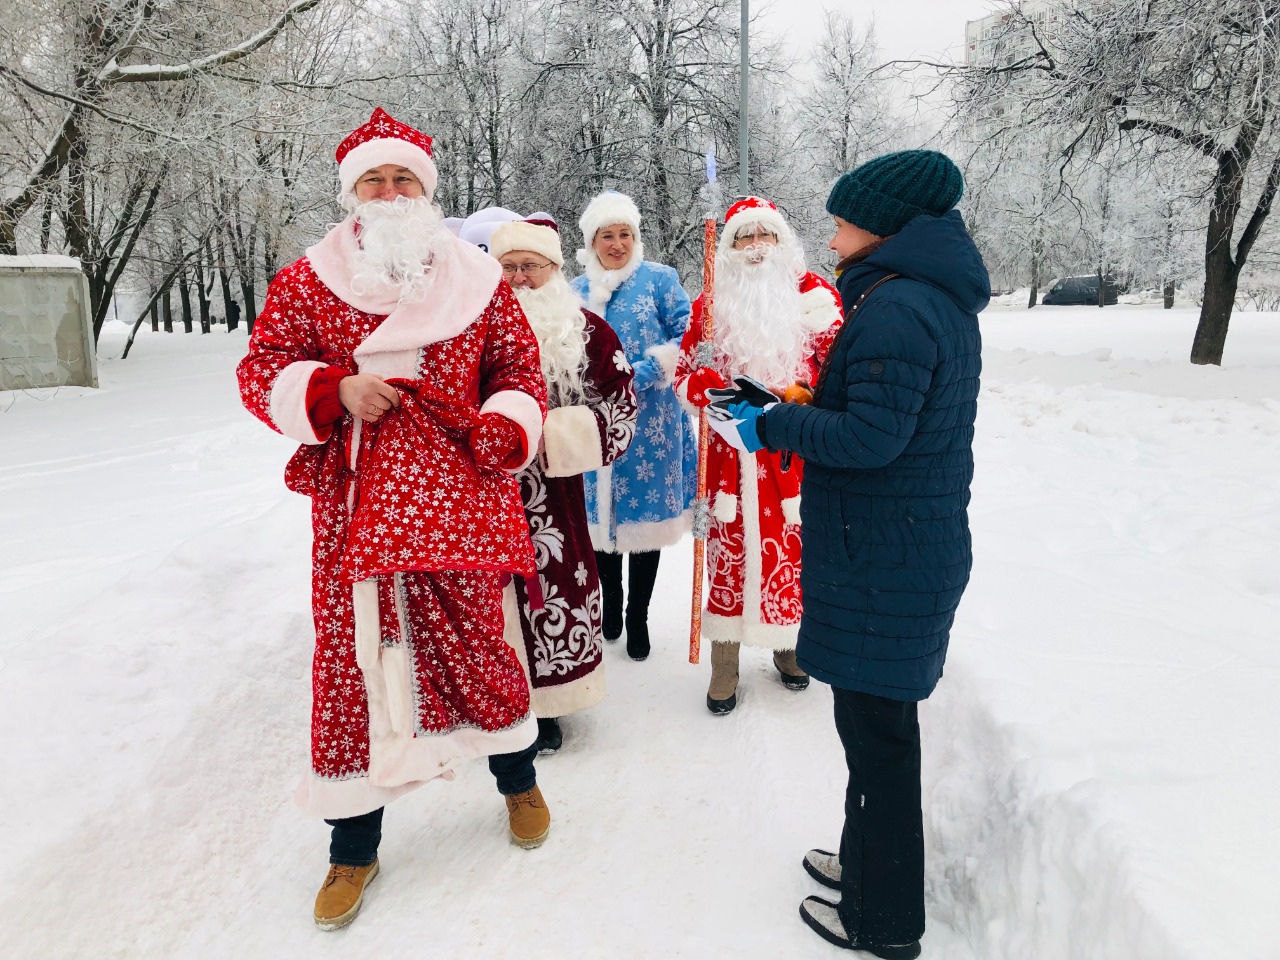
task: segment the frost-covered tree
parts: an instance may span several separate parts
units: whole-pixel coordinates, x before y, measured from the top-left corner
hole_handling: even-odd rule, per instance
[[[1193,363],[1220,363],[1241,274],[1269,219],[1280,184],[1280,122],[1276,101],[1280,94],[1280,0],[1222,0],[1210,5],[1191,0],[1086,0],[1037,5],[1035,11],[1016,0],[1005,0],[1004,37],[970,65],[948,71],[958,80],[957,97],[970,124],[985,124],[994,136],[1017,137],[1022,129],[1048,128],[1059,132],[1064,161],[1097,156],[1119,144],[1132,148],[1131,157],[1165,156],[1171,170],[1196,170],[1209,209],[1204,239],[1204,287],[1201,314],[1191,351]],[[1022,123],[999,130],[991,126],[996,115],[1012,106]]]

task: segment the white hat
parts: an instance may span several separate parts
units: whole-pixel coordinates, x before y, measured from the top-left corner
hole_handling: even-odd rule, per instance
[[[586,246],[590,247],[597,232],[604,227],[616,224],[626,224],[638,233],[640,228],[641,216],[637,206],[631,198],[619,192],[610,190],[600,194],[589,203],[579,219],[579,226]]]
[[[489,252],[493,257],[498,258],[511,251],[530,251],[541,255],[562,267],[564,262],[562,249],[558,231],[558,226],[548,213],[538,213],[525,220],[519,220],[502,223],[494,230],[490,241]]]
[[[459,238],[489,252],[493,232],[503,223],[522,219],[520,214],[502,207],[487,207],[473,213],[464,220],[458,232]]]
[[[431,137],[395,119],[380,107],[375,109],[369,120],[346,137],[335,150],[335,158],[338,163],[341,194],[353,194],[356,181],[369,170],[390,163],[405,167],[418,178],[427,197],[433,196],[438,180],[438,172],[432,156]]]

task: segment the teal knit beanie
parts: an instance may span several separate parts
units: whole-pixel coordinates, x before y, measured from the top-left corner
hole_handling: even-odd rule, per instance
[[[887,237],[896,234],[911,220],[919,215],[942,216],[958,203],[964,192],[963,176],[955,163],[939,151],[911,150],[887,154],[876,158],[843,175],[833,187],[826,205],[827,212],[878,236]]]

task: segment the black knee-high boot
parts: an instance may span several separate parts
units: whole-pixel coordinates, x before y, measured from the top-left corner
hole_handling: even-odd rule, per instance
[[[660,559],[660,550],[629,553],[627,599],[625,620],[627,633],[627,653],[633,659],[639,661],[646,659],[650,651],[650,644],[647,620],[649,606],[653,591]]]
[[[623,607],[622,554],[597,552],[595,554],[601,587],[603,612],[602,617],[602,630],[605,641],[616,641],[623,631]]]

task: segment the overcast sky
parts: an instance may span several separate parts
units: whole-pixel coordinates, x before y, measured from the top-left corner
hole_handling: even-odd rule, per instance
[[[824,9],[842,9],[850,11],[861,24],[874,18],[879,44],[886,59],[928,58],[949,51],[957,60],[961,57],[966,21],[980,18],[990,12],[994,5],[992,0],[750,0],[752,13],[760,10],[770,30],[787,38],[798,50],[802,50],[819,37]]]

